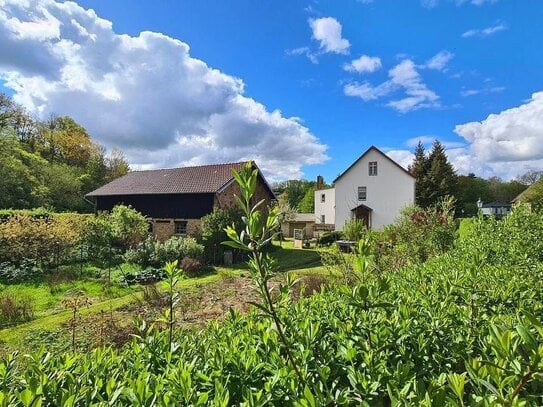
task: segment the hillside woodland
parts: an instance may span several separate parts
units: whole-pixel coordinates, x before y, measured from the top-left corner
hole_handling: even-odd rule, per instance
[[[53,116],[44,121],[35,119],[22,107],[16,103],[7,95],[0,93],[0,176],[0,208],[24,209],[28,208],[45,207],[59,211],[91,212],[94,206],[83,198],[84,194],[128,172],[129,166],[120,150],[113,150],[107,155],[103,147],[96,143],[84,128],[68,116],[59,117]]]

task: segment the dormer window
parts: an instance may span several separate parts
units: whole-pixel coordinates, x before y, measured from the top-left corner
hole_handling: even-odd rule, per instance
[[[371,161],[373,162],[369,162],[369,176],[377,176],[378,172],[377,163],[377,161]]]

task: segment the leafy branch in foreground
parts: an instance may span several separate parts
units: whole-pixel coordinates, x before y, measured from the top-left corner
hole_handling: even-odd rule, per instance
[[[250,253],[250,259],[248,263],[251,274],[258,288],[258,292],[262,299],[262,304],[252,304],[262,311],[264,315],[272,319],[276,327],[278,336],[285,349],[286,356],[301,383],[305,382],[298,364],[293,356],[291,345],[285,333],[285,324],[281,319],[277,310],[280,301],[284,300],[286,291],[282,289],[279,298],[273,297],[268,283],[277,270],[277,262],[268,254],[263,252],[264,247],[270,243],[279,226],[280,211],[277,207],[269,208],[266,217],[259,208],[263,205],[264,200],[257,202],[254,206],[252,203],[256,188],[258,175],[258,170],[252,168],[248,163],[240,172],[232,170],[234,177],[240,188],[241,196],[236,198],[243,213],[242,220],[244,229],[238,234],[233,226],[228,226],[225,230],[230,241],[223,242],[224,245]],[[287,287],[295,283],[288,278]]]
[[[174,291],[179,281],[183,276],[183,270],[178,267],[178,262],[176,259],[175,261],[166,263],[164,269],[166,277],[167,295],[167,302],[168,306],[163,315],[160,321],[166,323],[168,330],[168,337],[169,349],[172,349],[173,334],[173,330],[175,323],[175,311],[180,299],[179,291]]]

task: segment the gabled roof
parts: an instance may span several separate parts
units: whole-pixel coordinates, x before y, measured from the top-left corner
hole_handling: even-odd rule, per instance
[[[360,204],[358,205],[352,209],[351,208],[351,212],[356,210],[360,208],[370,212],[374,210],[373,209],[363,204]]]
[[[311,213],[296,213],[294,217],[295,218],[289,221],[291,222],[315,222],[316,220],[315,214]]]
[[[488,203],[482,204],[482,208],[496,208],[507,207],[511,207],[511,204],[506,202],[497,201],[493,201]]]
[[[231,169],[240,170],[246,162],[238,162],[234,163],[216,164],[199,166],[129,172],[129,173],[85,195],[90,197],[101,196],[124,195],[169,194],[210,193],[216,193],[233,180]]]
[[[367,150],[354,162],[342,173],[332,182],[334,183],[336,182],[344,175],[353,167],[367,155],[370,151],[374,151],[377,152],[404,172],[411,177],[414,178],[413,175],[395,161],[380,150],[374,146],[373,145]]]
[[[514,198],[511,202],[514,204],[519,203],[524,201],[524,199],[530,195],[532,190],[534,189],[537,184],[543,184],[543,178],[541,178],[537,181],[536,181],[530,185],[522,192]]]

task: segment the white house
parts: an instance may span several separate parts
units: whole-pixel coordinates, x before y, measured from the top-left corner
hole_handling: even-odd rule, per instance
[[[415,178],[406,170],[393,160],[378,149],[372,146],[355,161],[351,166],[335,179],[333,189],[317,190],[315,194],[315,216],[317,223],[324,218],[327,224],[332,213],[336,230],[342,230],[345,223],[352,219],[362,219],[371,229],[379,229],[394,222],[404,207],[414,204],[415,192]]]
[[[335,225],[335,188],[328,188],[326,189],[319,189],[315,191],[314,209],[315,215],[315,220],[317,224],[324,224]]]

